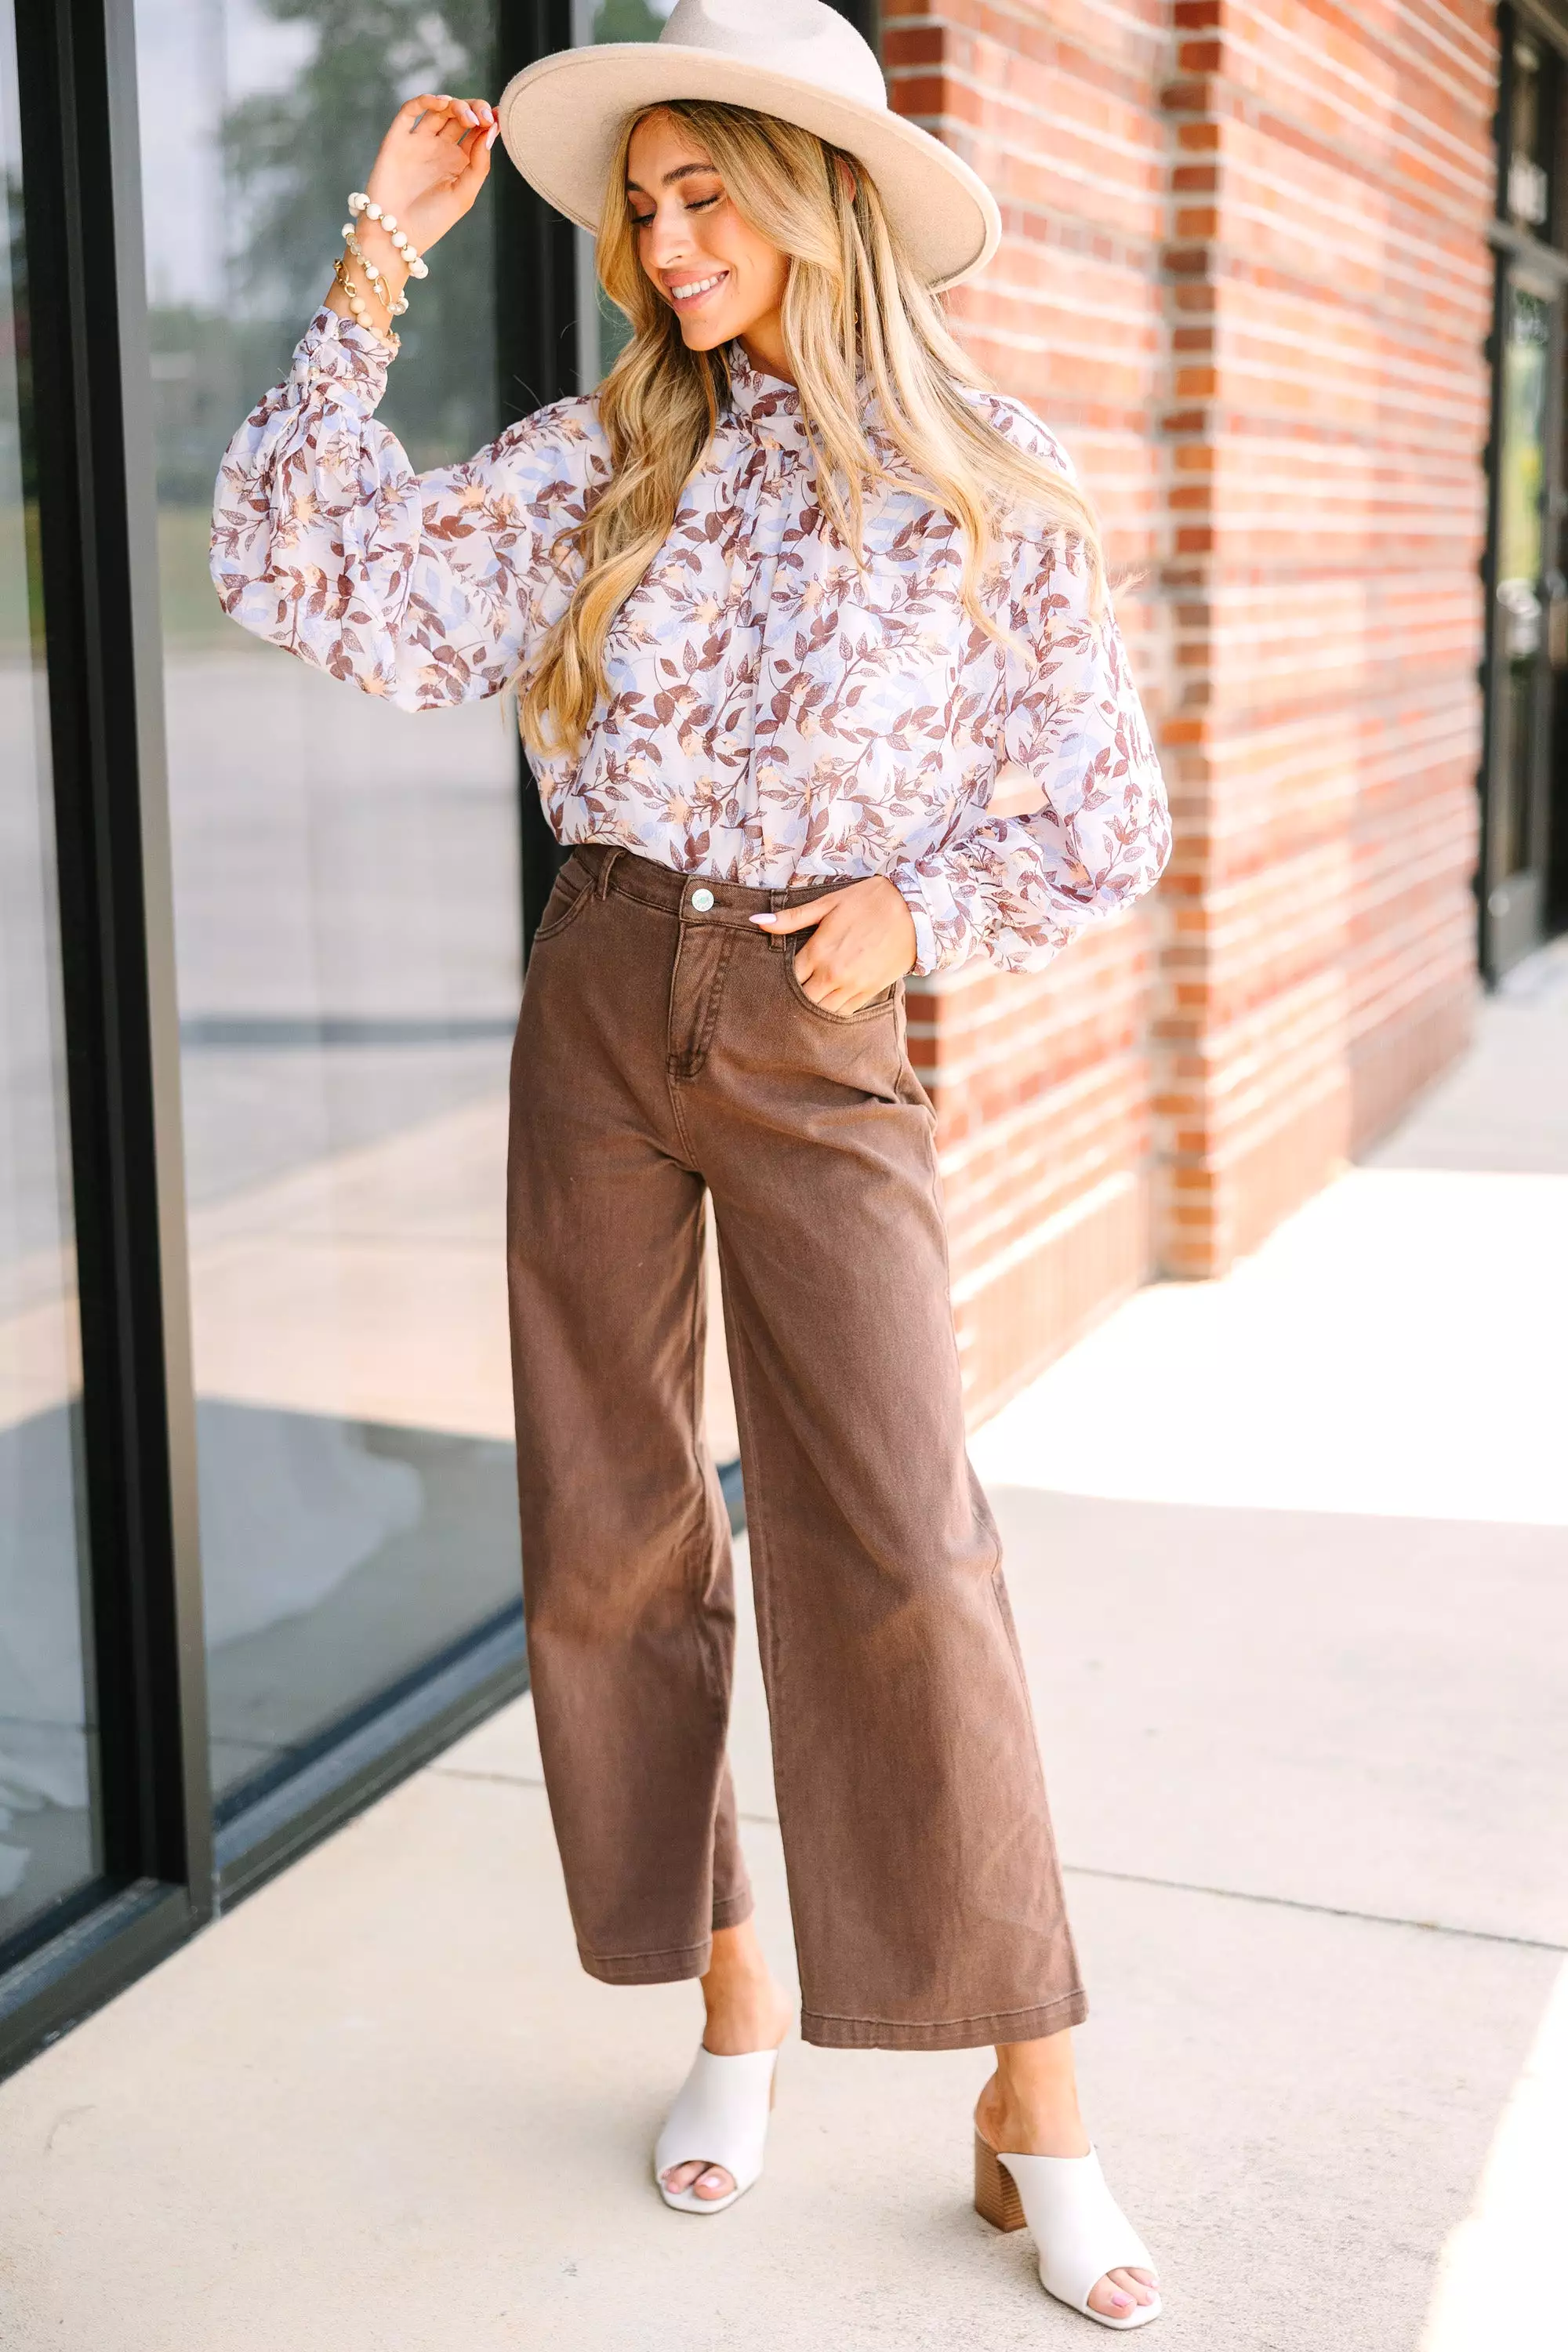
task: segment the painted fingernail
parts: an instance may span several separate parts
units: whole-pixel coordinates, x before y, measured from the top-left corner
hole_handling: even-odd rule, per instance
[[[487,132],[485,140],[485,145],[487,150],[492,147],[499,134],[499,124],[492,124]]]
[[[750,919],[759,925],[772,926],[776,922],[777,917],[773,913],[760,913],[752,916]]]

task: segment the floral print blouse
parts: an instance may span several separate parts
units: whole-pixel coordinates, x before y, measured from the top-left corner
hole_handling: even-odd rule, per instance
[[[1169,851],[1162,778],[1113,619],[1089,617],[1084,571],[1072,546],[1018,523],[1000,536],[981,600],[1011,641],[1001,645],[973,625],[960,598],[962,546],[954,525],[913,486],[868,493],[864,572],[823,516],[795,387],[752,367],[733,346],[733,403],[684,492],[670,537],[615,622],[607,645],[608,695],[578,752],[534,761],[544,811],[562,842],[610,841],[679,870],[763,887],[885,874],[914,915],[920,972],[952,967],[980,952],[1005,969],[1037,969],[1088,923],[1118,911],[1155,881]],[[500,693],[527,668],[572,592],[577,565],[555,542],[608,477],[607,447],[592,395],[543,407],[470,460],[420,476],[375,414],[389,362],[377,339],[323,309],[297,348],[288,380],[263,398],[226,450],[217,484],[211,572],[227,613],[247,628],[341,678],[415,712]],[[975,394],[1000,428],[1068,469],[1050,435],[1017,401]]]

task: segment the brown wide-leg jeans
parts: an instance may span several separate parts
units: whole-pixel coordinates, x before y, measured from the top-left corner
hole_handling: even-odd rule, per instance
[[[995,1529],[966,1459],[930,1106],[905,1057],[902,990],[847,1018],[814,1007],[792,971],[799,938],[769,938],[746,918],[822,891],[765,892],[687,877],[598,844],[573,854],[533,944],[513,1063],[509,1251],[529,1654],[545,1776],[584,1968],[607,1982],[658,1982],[702,1973],[712,1931],[751,1911],[725,1752],[735,1626],[727,1520],[702,1435],[704,1190],[715,1209],[782,1832],[801,1972],[805,2038],[841,2047],[948,2048],[1045,2036],[1086,2014]]]

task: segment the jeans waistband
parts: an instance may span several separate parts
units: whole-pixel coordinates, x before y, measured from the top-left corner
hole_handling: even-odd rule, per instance
[[[738,885],[703,875],[679,872],[612,844],[593,842],[574,845],[571,855],[584,866],[601,898],[611,890],[693,921],[744,923],[752,914],[796,906],[845,887],[850,877],[822,877],[804,884],[771,889]],[[694,895],[706,892],[711,904],[693,905]]]

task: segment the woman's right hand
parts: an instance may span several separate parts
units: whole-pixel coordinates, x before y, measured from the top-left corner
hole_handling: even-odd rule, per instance
[[[422,255],[469,211],[489,174],[490,150],[500,131],[494,110],[488,101],[423,94],[409,100],[393,120],[365,185],[366,194],[386,212],[391,212]],[[362,221],[361,226],[374,232],[377,225]],[[382,267],[380,252],[372,257]]]
[[[416,251],[423,257],[472,206],[489,174],[490,151],[500,131],[493,107],[487,101],[422,93],[406,102],[393,121],[365,185],[365,193],[384,215],[390,215]],[[394,300],[402,293],[409,272],[403,254],[381,223],[361,214],[354,231],[367,260],[380,273]],[[361,298],[374,306],[371,321],[385,333],[393,321],[357,263],[352,272]],[[351,314],[344,288],[335,279],[326,304],[344,318]]]

